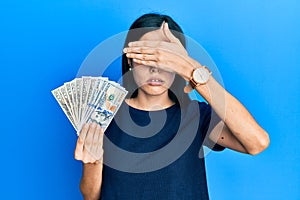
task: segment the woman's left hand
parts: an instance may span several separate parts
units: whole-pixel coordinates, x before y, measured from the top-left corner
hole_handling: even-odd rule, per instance
[[[170,30],[167,23],[164,23],[161,30],[165,36],[168,41],[135,41],[129,43],[127,48],[124,48],[124,52],[128,58],[132,58],[135,63],[148,66],[155,67],[165,71],[176,73],[183,77],[184,79],[188,81],[190,77],[192,69],[195,68],[195,63],[196,61],[189,57],[187,52],[183,45],[181,44],[180,40],[173,35]]]

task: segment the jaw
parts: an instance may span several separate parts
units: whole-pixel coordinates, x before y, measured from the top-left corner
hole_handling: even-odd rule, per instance
[[[168,89],[166,88],[162,90],[160,87],[160,89],[156,88],[151,90],[142,87],[138,89],[138,96],[133,99],[132,99],[134,103],[130,106],[132,106],[139,109],[151,111],[156,110],[160,110],[169,107],[175,103],[169,98],[168,93]]]
[[[163,86],[158,86],[144,85],[138,89],[138,96],[149,99],[154,99],[152,98],[159,99],[156,101],[160,101],[160,99],[168,99],[168,88],[167,88]]]

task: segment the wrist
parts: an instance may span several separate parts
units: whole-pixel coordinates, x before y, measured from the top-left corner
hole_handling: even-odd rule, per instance
[[[201,66],[198,62],[189,57],[188,56],[185,60],[186,62],[184,63],[184,67],[181,69],[183,69],[182,73],[182,77],[187,81],[190,81],[191,76],[194,69],[198,67],[199,65]]]
[[[191,73],[189,80],[189,83],[193,89],[194,89],[200,86],[201,85],[206,85],[210,78],[212,73],[206,66],[203,66],[199,64],[198,65],[196,68],[195,67]]]

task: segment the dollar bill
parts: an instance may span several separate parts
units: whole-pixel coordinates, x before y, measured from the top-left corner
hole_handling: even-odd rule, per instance
[[[67,91],[66,87],[64,85],[60,87],[59,86],[59,91],[69,111],[73,120],[74,121],[75,121],[74,119],[74,115],[72,109],[72,102],[71,102],[68,94]]]
[[[81,113],[82,115],[80,107],[82,103],[81,100],[82,84],[82,79],[80,78],[76,78],[75,81],[76,89],[77,103],[76,108],[78,116],[78,120],[82,119],[81,118]]]
[[[94,122],[98,123],[105,131],[108,126],[118,110],[120,106],[124,100],[127,94],[126,89],[116,82],[112,81],[105,77],[98,77],[84,76],[80,78],[76,78],[73,80],[65,83],[61,86],[51,91],[53,95],[59,104],[65,114],[77,132],[78,135],[84,123]]]
[[[73,91],[72,89],[71,82],[66,82],[65,84],[64,82],[65,91],[67,92],[68,98],[70,105],[71,112],[72,114],[72,118],[74,119],[75,123],[77,122],[77,118],[74,107],[74,93],[71,91]]]
[[[85,123],[83,122],[87,117],[87,112],[89,108],[88,104],[89,104],[90,101],[91,103],[92,96],[93,96],[95,92],[95,88],[97,83],[97,78],[95,77],[89,77],[89,88],[87,92],[86,100],[83,110],[83,115],[81,121],[80,119],[80,123]],[[81,127],[81,124],[80,125]]]
[[[75,78],[74,80],[70,81],[70,83],[73,99],[72,98],[73,102],[73,110],[74,116],[76,123],[76,124],[78,128],[79,115],[78,117],[77,103],[78,105],[77,100],[76,80]]]
[[[92,92],[90,97],[89,98],[89,102],[87,104],[87,110],[86,108],[84,117],[81,118],[81,124],[80,122],[81,127],[84,123],[86,123],[89,117],[95,108],[96,101],[100,98],[100,95],[107,82],[107,79],[103,78],[99,78],[97,77],[95,81],[94,87],[92,88]]]
[[[90,91],[91,78],[89,77],[84,76],[83,78],[82,76],[82,84],[81,103],[80,110],[81,116],[81,120],[85,115],[85,111],[87,106],[88,100],[87,102],[88,94],[89,89]]]
[[[109,81],[104,89],[103,89],[99,99],[97,100],[97,104],[94,105],[94,109],[88,121],[94,122],[98,123],[105,131],[108,126],[119,108],[127,93],[127,91],[125,91],[117,84],[115,82]]]
[[[76,124],[73,118],[72,117],[70,110],[69,110],[67,105],[63,98],[61,93],[60,92],[60,88],[56,88],[58,89],[55,89],[51,91],[56,100],[59,104],[65,114],[71,123],[73,127],[74,127],[76,131],[78,131],[76,125]]]

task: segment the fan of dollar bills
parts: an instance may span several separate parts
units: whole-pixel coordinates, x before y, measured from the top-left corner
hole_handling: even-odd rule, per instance
[[[121,104],[124,100],[127,93],[126,89],[117,83],[113,81],[108,80],[108,78],[102,77],[96,77],[84,76],[80,78],[75,78],[74,80],[65,83],[61,86],[51,91],[55,98],[66,115],[78,134],[82,127],[84,123],[93,122],[97,123],[105,130],[115,115]]]

